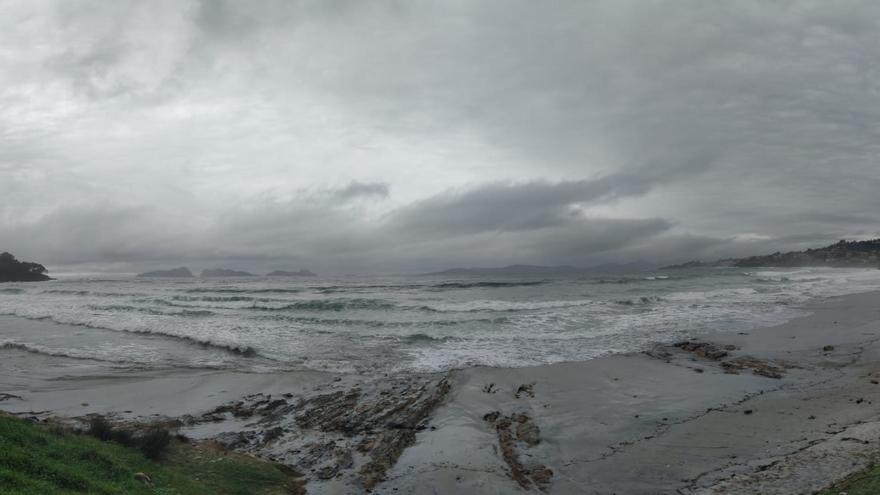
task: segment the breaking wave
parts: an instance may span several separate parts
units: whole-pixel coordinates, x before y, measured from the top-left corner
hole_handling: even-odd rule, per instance
[[[509,312],[573,307],[590,305],[596,302],[592,300],[575,300],[541,301],[518,302],[498,300],[476,300],[458,303],[444,303],[423,305],[419,308],[426,311],[439,312]]]
[[[657,296],[644,296],[639,298],[631,299],[616,300],[615,303],[619,305],[631,306],[642,305],[648,305],[657,303],[665,301],[665,299],[661,297]]]
[[[363,320],[363,319],[329,318],[298,316],[280,314],[260,316],[261,320],[289,321],[299,323],[332,326],[354,326],[376,328],[404,328],[442,326],[456,326],[474,324],[489,324],[498,325],[509,323],[510,319],[505,317],[489,318],[455,319],[410,321]]]
[[[130,360],[117,359],[112,359],[104,357],[91,356],[78,354],[74,352],[67,352],[51,350],[42,346],[11,341],[2,341],[0,344],[0,349],[9,350],[18,350],[25,351],[30,353],[56,357],[63,357],[72,359],[89,360],[113,363],[130,364]]]
[[[77,321],[69,321],[63,318],[58,318],[50,316],[29,316],[12,313],[2,313],[11,316],[16,316],[30,320],[39,321],[49,321],[60,324],[94,329],[108,331],[144,335],[149,335],[174,339],[204,348],[213,348],[247,358],[260,357],[268,359],[257,351],[253,346],[238,344],[219,342],[207,339],[156,330],[151,330],[120,328],[114,328]]]
[[[386,301],[377,299],[330,299],[328,300],[314,300],[298,301],[278,306],[265,306],[256,304],[242,308],[243,309],[263,311],[285,311],[296,310],[319,311],[339,311],[355,309],[362,310],[390,310],[400,307],[395,304]]]
[[[405,342],[413,344],[430,343],[442,343],[459,339],[449,336],[439,337],[435,337],[422,333],[416,333],[414,334],[406,335],[403,339]]]
[[[549,283],[545,280],[541,280],[539,281],[503,282],[497,281],[465,282],[448,282],[437,284],[430,286],[433,289],[437,289],[441,290],[448,289],[490,288],[499,288],[523,286],[534,286]]]
[[[200,317],[211,316],[216,313],[208,310],[194,310],[186,309],[176,312],[164,312],[153,308],[124,305],[89,305],[88,307],[93,310],[98,311],[125,312],[135,312],[158,316],[171,316]]]
[[[234,294],[243,293],[299,293],[303,291],[302,289],[284,288],[254,289],[211,288],[193,288],[191,289],[187,289],[183,292],[192,293],[230,293]]]

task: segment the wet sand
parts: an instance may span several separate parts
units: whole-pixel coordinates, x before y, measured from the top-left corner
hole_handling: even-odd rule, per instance
[[[736,494],[811,493],[878,459],[880,427],[880,292],[839,297],[807,308],[814,314],[779,326],[738,334],[692,335],[688,345],[659,345],[645,353],[620,355],[584,362],[515,369],[472,368],[444,374],[371,377],[314,372],[261,374],[195,370],[128,370],[4,348],[0,365],[0,409],[40,419],[108,414],[120,421],[162,421],[195,438],[213,438],[230,447],[289,464],[305,474],[309,493],[439,493]],[[2,319],[0,325],[16,324],[13,319]]]

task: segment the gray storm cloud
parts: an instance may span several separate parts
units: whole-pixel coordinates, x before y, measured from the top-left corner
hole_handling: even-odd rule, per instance
[[[0,1],[0,248],[60,269],[131,270],[163,264],[231,263],[246,269],[306,266],[333,272],[416,271],[462,265],[519,263],[586,264],[642,258],[663,262],[811,246],[839,238],[878,235],[874,212],[880,211],[879,127],[880,5],[875,2],[670,2],[632,1],[556,2],[551,6],[522,1],[443,2],[207,1],[142,2]]]

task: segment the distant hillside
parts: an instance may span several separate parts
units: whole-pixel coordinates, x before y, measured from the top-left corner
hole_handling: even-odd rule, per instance
[[[142,273],[137,275],[137,277],[157,277],[180,278],[191,278],[195,276],[192,273],[188,268],[184,267],[168,270],[161,270]]]
[[[782,253],[778,252],[772,254],[735,259],[727,259],[710,262],[693,261],[682,264],[665,267],[662,269],[677,269],[713,266],[759,267],[763,266],[786,267],[821,266],[838,267],[875,267],[880,268],[880,238],[866,241],[848,241],[842,240],[837,243],[820,248]]]
[[[206,269],[201,272],[201,277],[205,278],[218,277],[251,277],[256,275],[248,272],[219,268],[213,269]]]
[[[296,272],[280,270],[273,271],[267,274],[267,276],[274,277],[313,277],[318,275],[306,269],[302,269]]]
[[[19,261],[11,254],[6,251],[0,254],[0,282],[18,282],[41,281],[51,280],[51,278],[46,274],[47,270],[44,266],[38,263]]]
[[[547,266],[517,264],[494,268],[454,268],[438,272],[429,273],[424,275],[455,276],[527,275],[548,276],[574,275],[602,273],[629,273],[653,270],[657,265],[643,261],[628,263],[611,263],[589,267],[577,267],[569,265]]]

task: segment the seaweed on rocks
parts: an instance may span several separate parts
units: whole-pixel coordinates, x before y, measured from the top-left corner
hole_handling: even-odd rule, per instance
[[[522,488],[527,490],[535,487],[542,491],[547,489],[552,481],[553,471],[545,465],[537,463],[524,464],[521,459],[520,450],[538,445],[541,440],[539,427],[529,415],[524,413],[517,413],[505,415],[498,411],[494,411],[484,415],[483,419],[495,428],[502,457],[509,468],[511,478],[519,484]]]
[[[296,398],[289,393],[276,396],[256,394],[223,405],[197,418],[187,418],[189,424],[236,419],[251,420],[245,427],[254,429],[218,435],[215,440],[229,448],[269,458],[304,471],[313,483],[341,479],[353,486],[371,490],[382,481],[406,448],[415,443],[417,433],[426,428],[430,415],[445,399],[451,388],[448,378],[432,376],[410,376],[376,381],[350,387],[331,385],[331,391],[324,390]],[[523,436],[531,434],[524,430]]]

